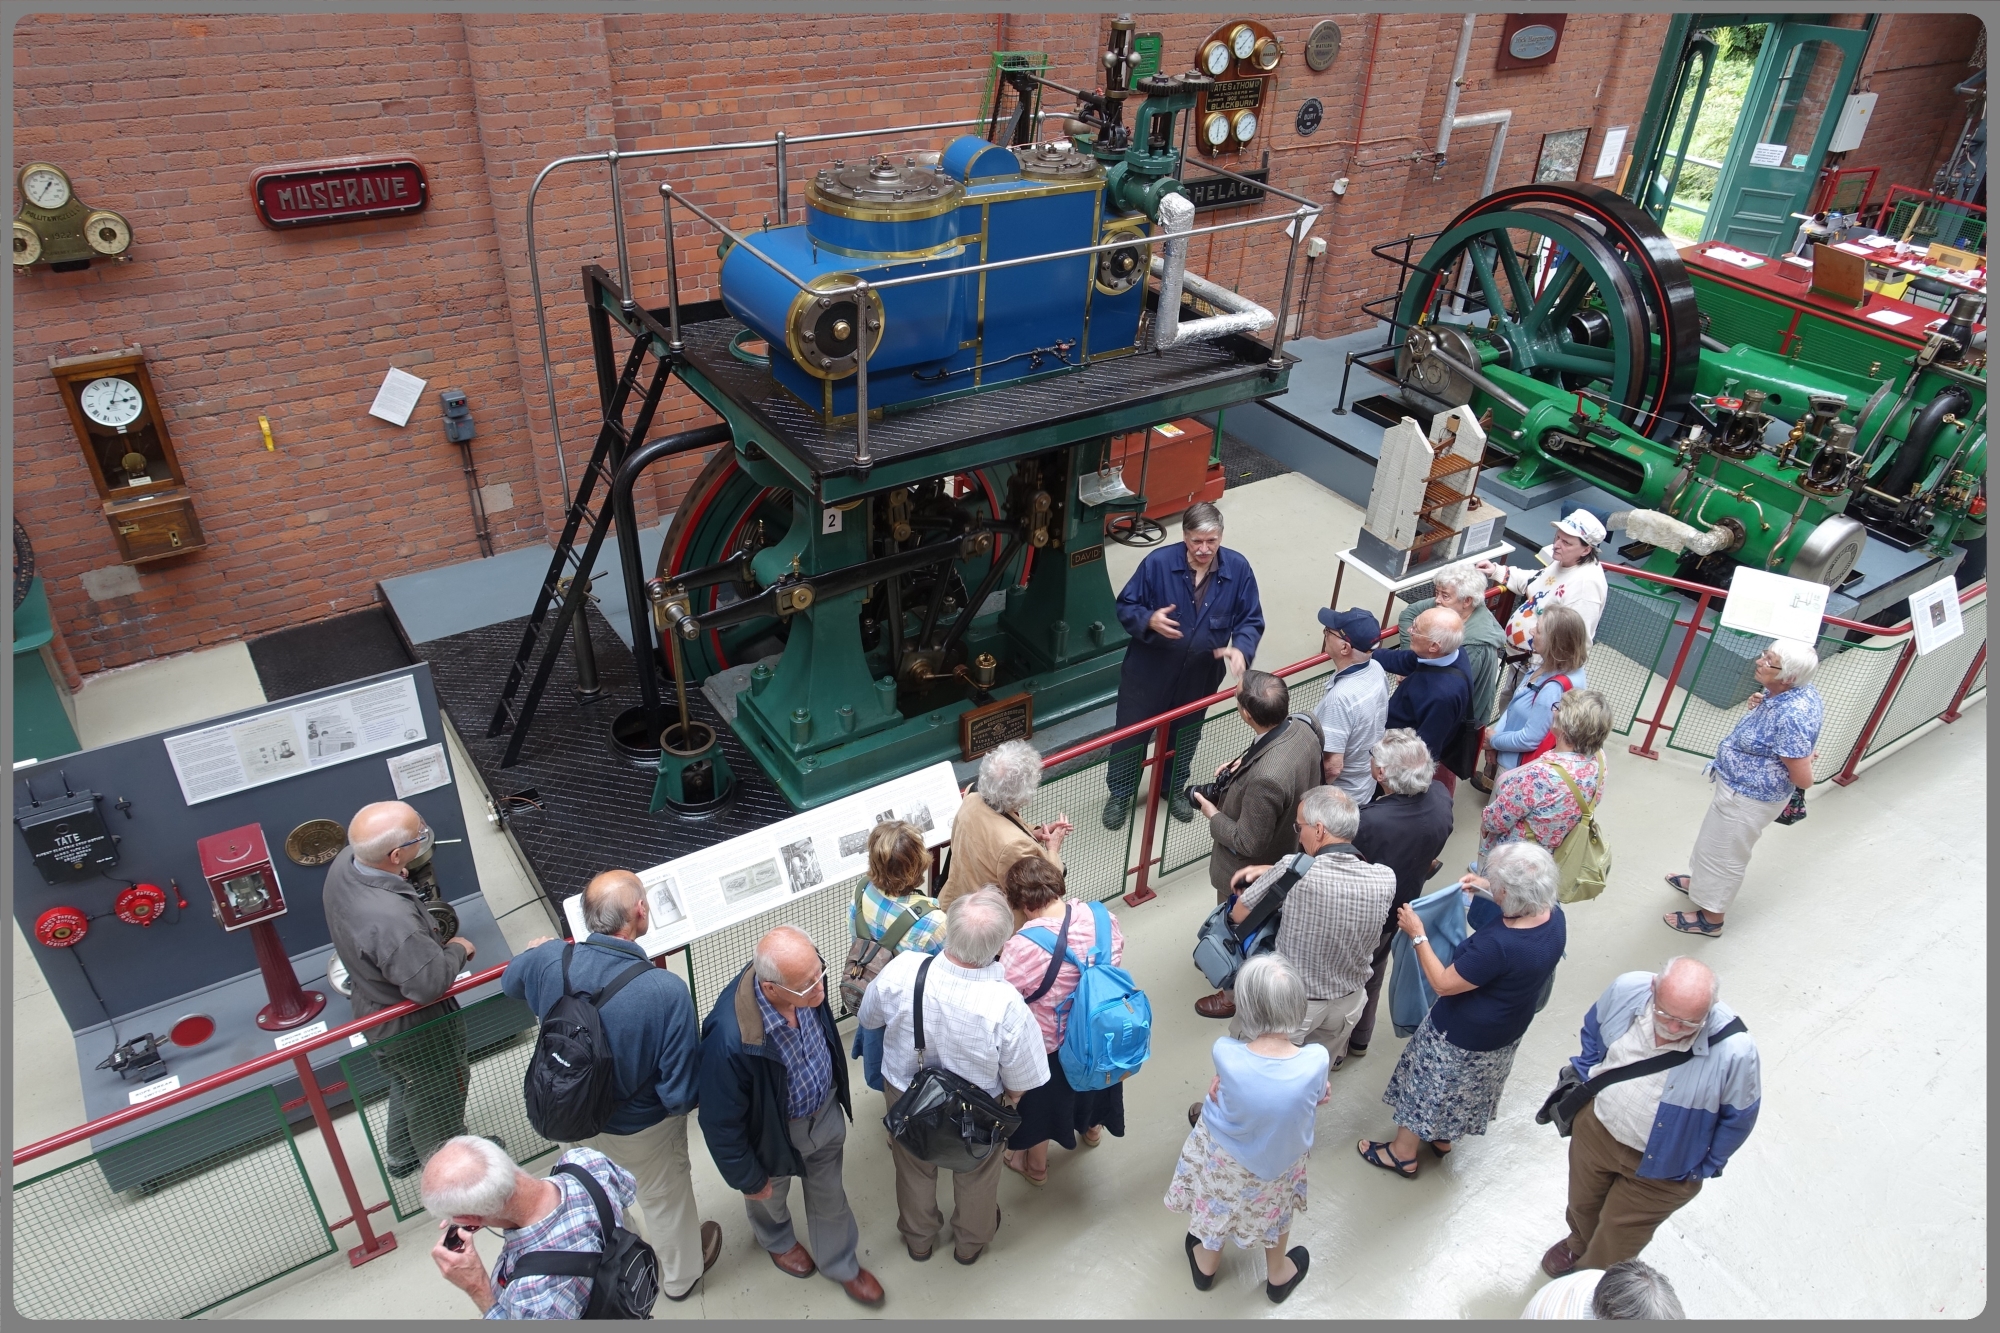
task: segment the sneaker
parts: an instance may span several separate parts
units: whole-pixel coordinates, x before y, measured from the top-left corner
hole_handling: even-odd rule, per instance
[[[1109,797],[1103,809],[1101,819],[1104,827],[1109,830],[1122,829],[1128,820],[1133,802],[1132,796],[1114,796]]]

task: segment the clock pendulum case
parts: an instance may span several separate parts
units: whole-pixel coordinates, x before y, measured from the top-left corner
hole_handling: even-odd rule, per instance
[[[50,366],[125,564],[139,564],[186,554],[206,544],[140,347],[132,347],[116,353],[50,360]]]

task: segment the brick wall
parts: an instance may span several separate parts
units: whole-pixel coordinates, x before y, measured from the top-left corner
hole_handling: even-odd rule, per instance
[[[1983,26],[1976,16],[1959,14],[1883,15],[1864,61],[1859,91],[1877,92],[1879,98],[1861,147],[1844,155],[1842,165],[1881,167],[1871,199],[1879,203],[1893,184],[1930,189],[1935,172],[1948,160],[1966,117],[1967,104],[1950,90],[1974,71],[1970,61]]]
[[[534,220],[556,407],[544,382],[525,227],[528,195],[541,169],[562,156],[684,147],[978,116],[990,50],[1046,50],[1061,81],[1095,84],[1106,15],[588,16],[474,14],[434,16],[32,16],[15,29],[17,160],[44,156],[68,168],[83,199],[127,213],[136,234],[130,263],[16,277],[16,508],[31,529],[76,669],[84,674],[361,608],[379,579],[476,555],[458,451],[441,437],[436,391],[455,386],[472,397],[482,482],[509,486],[514,507],[491,515],[498,549],[545,543],[562,518],[556,431],[573,481],[593,442],[595,389],[577,279],[588,262],[616,271],[604,165],[556,168],[539,187]],[[1302,330],[1322,337],[1360,327],[1359,300],[1394,289],[1395,271],[1366,254],[1373,242],[1438,228],[1477,195],[1492,131],[1459,131],[1441,171],[1412,157],[1434,147],[1461,20],[1454,14],[1341,15],[1343,50],[1327,72],[1309,70],[1302,45],[1317,16],[1268,17],[1287,51],[1248,166],[1269,149],[1273,184],[1326,200],[1336,177],[1351,182],[1318,225],[1325,240]],[[201,553],[137,569],[138,591],[87,591],[83,574],[117,565],[117,553],[47,371],[47,359],[142,342],[210,543]],[[1588,127],[1586,179],[1609,127],[1637,127],[1668,20],[1662,15],[1572,15],[1552,67],[1496,72],[1500,14],[1478,17],[1459,112],[1514,111],[1499,183],[1530,179],[1546,133]],[[276,162],[367,153],[413,155],[431,174],[431,208],[415,217],[273,233],[259,225],[246,192],[251,171]],[[665,178],[734,225],[758,227],[775,208],[772,156],[761,148],[734,157],[629,159],[620,167],[635,289],[649,306],[665,303],[658,183]],[[1197,241],[1193,267],[1270,305],[1278,301],[1285,254],[1267,232]],[[675,219],[684,300],[713,296],[715,235],[683,209]],[[1190,68],[1205,37],[1232,15],[1138,15],[1140,30],[1162,32],[1169,71]],[[793,221],[810,171],[837,156],[941,144],[945,131],[893,145],[879,136],[792,149]],[[398,429],[365,414],[391,363],[431,381],[410,426]],[[1889,82],[1954,44],[1907,16],[1891,31],[1903,62],[1874,75]],[[671,509],[704,460],[695,455],[658,468],[640,502],[645,520]],[[653,434],[711,420],[707,407],[674,384]],[[1299,137],[1294,118],[1308,96],[1325,105],[1317,133]],[[263,450],[257,415],[269,415],[279,448]]]

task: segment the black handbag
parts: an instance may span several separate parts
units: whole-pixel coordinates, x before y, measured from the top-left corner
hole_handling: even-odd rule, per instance
[[[892,1139],[917,1159],[942,1169],[965,1173],[976,1169],[1018,1129],[1023,1120],[1019,1113],[981,1088],[947,1069],[926,1065],[923,1020],[924,985],[927,972],[936,955],[926,957],[918,969],[913,1002],[913,1037],[919,1068],[909,1087],[883,1118]]]
[[[1559,1136],[1566,1138],[1571,1135],[1575,1117],[1606,1086],[1680,1066],[1693,1058],[1692,1049],[1670,1052],[1606,1071],[1586,1081],[1571,1062],[1565,1061],[1559,1069],[1556,1087],[1549,1093],[1534,1117],[1537,1124],[1554,1124]],[[1739,1016],[1714,1033],[1709,1040],[1711,1046],[1748,1029]]]
[[[1777,824],[1789,826],[1801,822],[1807,817],[1806,794],[1803,788],[1795,788],[1786,806],[1774,820]]]

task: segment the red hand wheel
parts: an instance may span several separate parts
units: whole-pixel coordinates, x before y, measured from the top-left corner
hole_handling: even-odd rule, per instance
[[[64,948],[78,944],[87,934],[88,921],[84,913],[74,907],[58,906],[45,911],[36,920],[34,931],[37,942],[49,947]]]

